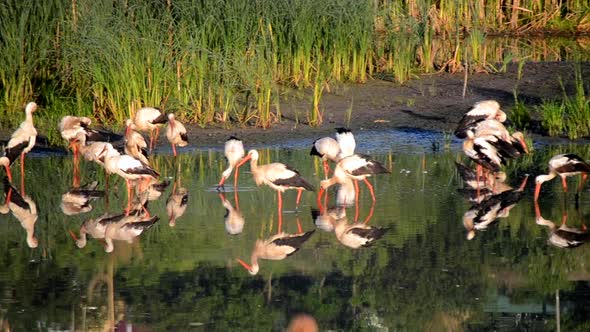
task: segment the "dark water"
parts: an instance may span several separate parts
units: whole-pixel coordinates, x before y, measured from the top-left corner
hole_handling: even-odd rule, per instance
[[[457,190],[462,186],[454,162],[464,158],[456,141],[446,145],[444,135],[426,132],[392,131],[358,133],[359,151],[369,152],[392,170],[392,174],[371,179],[378,199],[367,225],[388,229],[382,238],[368,248],[352,249],[339,243],[334,233],[316,228],[310,210],[317,207],[316,193],[305,193],[298,213],[294,212],[295,191],[284,195],[283,231],[296,234],[298,221],[304,231],[317,230],[301,250],[281,261],[260,260],[260,272],[253,277],[235,261],[237,257],[248,260],[256,239],[268,238],[277,232],[276,194],[268,187],[256,188],[249,174],[241,174],[238,201],[244,224],[240,234],[229,235],[224,222],[226,210],[214,188],[225,165],[221,151],[197,150],[181,155],[175,163],[170,155],[156,155],[152,163],[164,176],[189,191],[188,209],[170,228],[165,203],[172,190],[172,184],[159,200],[149,203],[149,210],[161,220],[132,243],[116,242],[114,252],[108,255],[100,241],[91,238],[83,249],[77,248],[67,231],[78,231],[83,222],[107,212],[120,212],[125,206],[124,182],[112,183],[107,196],[92,202],[93,211],[73,216],[65,215],[60,208],[61,196],[71,187],[72,159],[61,157],[28,157],[26,193],[35,203],[39,214],[34,231],[40,245],[34,250],[27,246],[25,230],[12,214],[0,215],[0,321],[16,331],[49,330],[94,331],[114,326],[142,327],[144,331],[221,330],[283,330],[298,312],[313,315],[322,330],[536,330],[586,331],[590,326],[586,316],[590,307],[588,265],[590,250],[586,244],[570,250],[549,245],[549,228],[536,224],[532,194],[535,175],[545,171],[548,158],[565,150],[589,156],[586,146],[545,147],[507,167],[508,184],[518,186],[526,174],[532,174],[522,199],[504,216],[468,240],[462,218],[471,205]],[[568,226],[581,228],[589,212],[590,193],[583,192],[577,209],[572,192],[564,196],[557,180],[544,184],[539,205],[543,217],[559,224],[566,213]],[[292,165],[316,185],[323,178],[319,161],[309,158],[306,141],[260,150],[262,162],[279,161]],[[372,200],[361,182],[360,207],[345,210],[350,223],[368,219]],[[94,164],[82,163],[82,183],[97,179],[102,190],[105,176]],[[235,208],[236,198],[228,185],[225,197]],[[19,183],[19,172],[15,166],[15,184]]]

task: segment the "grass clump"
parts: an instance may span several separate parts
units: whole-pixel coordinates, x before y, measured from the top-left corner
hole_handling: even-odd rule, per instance
[[[280,85],[314,92],[308,113],[309,124],[321,124],[321,98],[327,83],[353,82],[362,83],[375,76],[390,77],[401,83],[411,78],[413,73],[440,70],[457,71],[469,64],[470,70],[487,70],[490,63],[504,63],[524,58],[536,61],[571,60],[580,50],[545,41],[524,43],[512,38],[489,40],[488,34],[502,32],[523,32],[555,27],[562,29],[590,30],[585,14],[590,11],[590,4],[584,1],[541,2],[532,0],[520,0],[520,6],[505,6],[502,1],[441,0],[367,1],[345,0],[324,1],[302,0],[241,0],[115,1],[65,0],[25,2],[18,0],[6,0],[0,6],[0,121],[17,123],[23,104],[50,90],[56,98],[43,97],[48,103],[75,99],[76,103],[68,103],[67,114],[87,114],[89,109],[94,119],[107,123],[121,123],[140,107],[152,106],[175,112],[180,119],[204,126],[217,122],[227,126],[229,122],[267,127],[280,120],[279,101]],[[46,104],[46,109],[57,109],[58,105]],[[590,59],[586,52],[578,60]],[[571,23],[564,28],[564,20]]]

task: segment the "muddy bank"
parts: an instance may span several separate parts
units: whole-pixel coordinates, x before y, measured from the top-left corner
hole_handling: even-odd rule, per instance
[[[540,104],[545,100],[562,98],[563,92],[560,80],[568,93],[574,93],[574,64],[562,62],[546,62],[544,63],[529,63],[524,66],[519,81],[517,64],[509,65],[506,73],[478,73],[468,77],[466,97],[462,97],[464,81],[464,74],[440,74],[422,75],[402,85],[391,81],[374,79],[364,84],[355,84],[331,86],[330,91],[325,93],[321,101],[321,106],[324,111],[324,122],[320,128],[309,127],[306,123],[306,114],[311,105],[312,97],[310,91],[289,91],[281,102],[282,120],[269,129],[252,128],[254,127],[224,129],[220,127],[203,129],[193,128],[190,135],[195,144],[208,146],[221,144],[229,134],[235,134],[255,144],[273,143],[279,140],[295,140],[332,134],[335,127],[348,126],[356,131],[398,128],[411,128],[444,132],[452,132],[461,117],[475,102],[486,99],[496,99],[508,113],[514,104],[514,90],[529,108]],[[538,120],[533,113],[532,129],[535,140],[546,143],[562,143],[570,141],[565,138],[545,136],[539,129]],[[583,63],[582,67],[583,77],[590,77],[590,63]],[[348,122],[347,109],[352,109]]]
[[[522,70],[522,77],[518,78],[518,64],[509,65],[506,73],[476,73],[468,77],[466,97],[462,98],[464,74],[439,74],[421,75],[401,85],[386,79],[373,79],[364,84],[331,85],[322,98],[321,107],[324,111],[324,122],[318,129],[307,125],[307,112],[312,103],[311,91],[301,90],[285,90],[280,104],[282,118],[269,129],[222,124],[215,124],[206,129],[189,125],[189,138],[191,145],[197,148],[221,147],[229,135],[239,136],[250,145],[274,145],[278,142],[299,141],[332,134],[335,127],[347,126],[357,131],[385,130],[395,128],[410,128],[441,132],[451,132],[460,118],[475,102],[486,99],[495,99],[509,112],[514,103],[514,91],[517,91],[518,97],[530,107],[537,105],[548,99],[559,99],[564,95],[560,80],[568,93],[574,93],[574,67],[572,63],[560,62],[546,62],[542,63],[527,63]],[[532,128],[535,141],[550,143],[569,142],[563,138],[553,138],[542,135],[534,121]],[[582,63],[583,77],[590,77],[590,63]],[[159,141],[159,147],[165,152],[167,145],[163,134]],[[6,140],[13,130],[5,129],[0,134],[0,138]],[[43,146],[43,139],[38,140]]]

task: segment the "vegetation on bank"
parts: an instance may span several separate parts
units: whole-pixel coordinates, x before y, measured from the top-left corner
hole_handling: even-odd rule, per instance
[[[509,61],[584,59],[584,53],[556,43],[542,45],[547,41],[520,42],[515,39],[484,40],[488,35],[548,32],[573,33],[590,31],[590,4],[584,0],[550,1],[518,0],[505,1],[433,0],[379,1],[337,0],[324,3],[310,0],[208,1],[178,0],[156,1],[121,0],[115,1],[63,0],[47,2],[25,2],[12,0],[0,3],[0,118],[3,123],[20,121],[22,105],[35,97],[44,107],[40,129],[50,132],[61,115],[72,113],[91,116],[104,123],[120,123],[141,106],[147,105],[177,112],[180,118],[203,126],[213,123],[254,124],[265,128],[280,119],[279,96],[288,88],[307,89],[313,92],[305,122],[315,126],[322,123],[321,96],[335,82],[364,82],[370,77],[390,77],[401,83],[417,72],[476,70],[501,71]]]

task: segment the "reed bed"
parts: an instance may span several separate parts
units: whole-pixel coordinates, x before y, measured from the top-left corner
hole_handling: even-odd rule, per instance
[[[176,112],[179,118],[204,126],[214,123],[252,125],[267,127],[280,120],[279,94],[280,86],[308,89],[313,97],[306,117],[309,125],[320,125],[322,120],[321,96],[332,82],[363,82],[375,75],[382,75],[403,82],[419,72],[464,70],[466,65],[471,69],[502,70],[502,64],[512,61],[554,61],[578,59],[586,47],[588,40],[564,44],[544,40],[524,41],[514,38],[486,38],[494,34],[519,34],[546,31],[571,32],[590,31],[590,4],[583,0],[549,1],[523,0],[499,1],[441,0],[372,1],[338,0],[320,3],[311,0],[205,1],[188,0],[146,1],[133,0],[117,1],[64,0],[27,3],[11,0],[0,3],[0,62],[0,118],[2,122],[17,122],[24,103],[36,96],[46,99],[41,101],[53,118],[62,112],[90,115],[104,123],[120,123],[142,106],[149,105]],[[581,60],[589,60],[586,51]],[[66,104],[69,110],[57,110]]]

